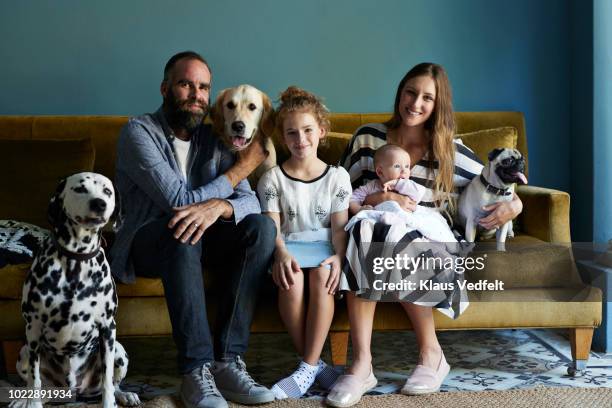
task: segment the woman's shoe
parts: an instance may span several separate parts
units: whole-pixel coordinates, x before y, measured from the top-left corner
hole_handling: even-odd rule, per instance
[[[450,370],[450,367],[446,361],[443,352],[437,369],[437,371],[422,365],[417,365],[401,390],[401,393],[405,395],[417,395],[437,392]]]
[[[359,402],[362,396],[377,385],[377,380],[373,373],[372,368],[369,375],[364,381],[360,379],[355,375],[343,375],[339,377],[327,397],[325,402],[330,406],[342,408],[352,406]]]

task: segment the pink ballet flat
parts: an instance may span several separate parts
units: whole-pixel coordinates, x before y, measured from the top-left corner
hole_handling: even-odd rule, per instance
[[[364,380],[359,379],[356,375],[343,375],[339,377],[326,398],[326,403],[331,406],[341,408],[353,406],[358,403],[363,395],[377,385],[377,380],[371,369],[369,376]]]
[[[437,392],[451,369],[445,358],[443,353],[442,355],[437,370],[421,365],[417,365],[401,390],[401,393],[405,395],[417,395]]]

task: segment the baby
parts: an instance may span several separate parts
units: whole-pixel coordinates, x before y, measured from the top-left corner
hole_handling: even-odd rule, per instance
[[[398,145],[388,144],[379,148],[374,155],[374,166],[378,179],[373,180],[353,191],[350,201],[349,208],[351,213],[355,214],[362,210],[373,210],[372,206],[363,204],[367,196],[379,192],[395,191],[403,195],[410,197],[416,203],[420,202],[426,191],[425,187],[409,179],[410,175],[411,160],[409,154]]]
[[[375,207],[363,204],[367,196],[379,192],[393,191],[409,197],[418,204],[426,193],[427,188],[409,179],[411,163],[409,154],[398,145],[388,144],[379,148],[374,155],[374,166],[378,179],[373,180],[354,190],[350,200],[349,209],[354,215],[344,229],[348,232],[358,221],[366,219],[376,222],[392,225],[404,225],[410,229],[416,229],[426,238],[433,241],[447,243],[457,243],[456,238],[442,215],[434,209],[420,206],[413,212],[404,211],[396,201],[386,201],[379,204]]]

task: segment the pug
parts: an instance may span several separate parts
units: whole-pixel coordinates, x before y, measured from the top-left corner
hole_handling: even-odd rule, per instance
[[[525,161],[521,153],[517,149],[497,148],[488,153],[489,164],[484,167],[480,176],[473,179],[467,186],[459,197],[457,219],[458,223],[465,226],[465,237],[468,242],[475,242],[476,232],[488,232],[478,224],[480,219],[489,215],[492,211],[486,211],[482,208],[498,202],[512,201],[514,193],[514,183],[527,184],[527,179],[524,174],[525,166]],[[511,220],[489,232],[495,231],[498,251],[505,251],[505,240],[508,235],[513,236],[512,222]]]

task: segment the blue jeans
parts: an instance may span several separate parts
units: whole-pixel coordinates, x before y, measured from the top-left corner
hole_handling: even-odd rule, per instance
[[[163,283],[174,339],[178,352],[178,367],[182,374],[211,361],[229,361],[246,351],[258,290],[269,266],[273,254],[276,229],[271,218],[258,214],[250,214],[237,224],[219,221],[212,225],[196,245],[184,244],[173,237],[173,231],[167,227],[170,218],[160,219],[141,227],[137,233],[131,251],[131,255],[137,276],[160,277]],[[214,330],[214,344],[207,316],[203,276],[203,265],[208,273],[212,273],[214,278],[220,278],[214,288],[217,301],[217,313]]]

